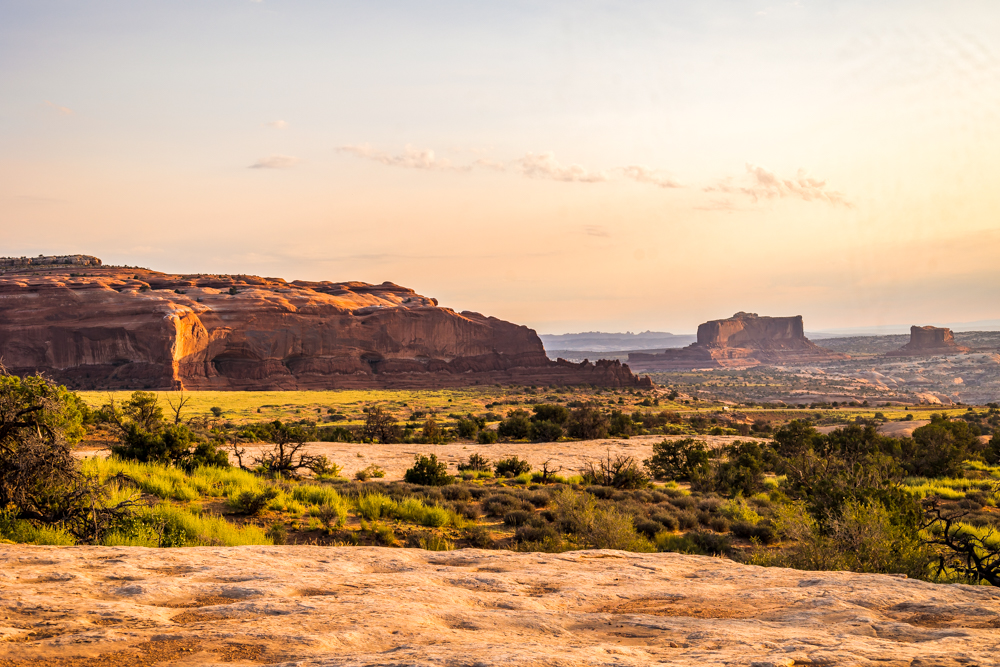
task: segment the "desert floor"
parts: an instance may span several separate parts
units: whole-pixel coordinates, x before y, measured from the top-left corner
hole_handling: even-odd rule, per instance
[[[668,665],[875,665],[893,667],[995,665],[1000,651],[1000,595],[995,588],[932,584],[891,576],[759,568],[710,557],[594,551],[551,554],[469,550],[446,552],[388,548],[258,547],[163,549],[2,545],[0,559],[0,666],[149,667],[156,665]]]

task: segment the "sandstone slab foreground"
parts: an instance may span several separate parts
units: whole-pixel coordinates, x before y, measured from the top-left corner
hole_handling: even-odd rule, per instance
[[[996,665],[1000,654],[1000,592],[996,588],[932,584],[888,576],[759,568],[707,557],[603,551],[539,554],[468,550],[447,552],[378,548],[268,547],[166,549],[0,546],[0,666],[69,665],[76,667],[127,665],[507,665],[877,665],[885,667]]]

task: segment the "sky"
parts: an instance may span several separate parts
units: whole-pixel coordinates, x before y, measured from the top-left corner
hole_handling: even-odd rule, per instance
[[[288,279],[390,281],[438,298],[442,306],[494,315],[548,333],[584,331],[694,331],[698,323],[746,310],[764,315],[804,315],[806,330],[1000,319],[1000,2],[702,0],[698,2],[520,2],[240,0],[100,1],[0,0],[0,255],[89,253],[109,262],[176,272],[247,273]]]

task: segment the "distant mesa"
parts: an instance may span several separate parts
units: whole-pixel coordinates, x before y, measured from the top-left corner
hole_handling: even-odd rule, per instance
[[[84,255],[48,256],[40,255],[36,257],[0,257],[0,267],[16,267],[39,266],[65,265],[86,266],[98,266],[102,265],[102,261],[96,257]]]
[[[970,350],[970,348],[958,345],[950,328],[929,326],[911,326],[910,333],[910,341],[900,349],[886,353],[886,356],[925,356],[959,354]]]
[[[122,389],[261,390],[362,388],[425,388],[495,384],[582,385],[640,388],[653,387],[649,377],[637,378],[628,367],[615,360],[576,363],[548,359],[538,336],[532,329],[472,312],[457,313],[410,289],[389,283],[287,281],[246,275],[174,275],[143,269],[104,266],[96,257],[0,258],[0,359],[9,370],[21,375],[42,372],[57,381],[78,389]]]
[[[760,316],[755,313],[738,312],[732,318],[710,321],[699,325],[696,342],[682,349],[668,350],[657,354],[633,353],[628,356],[629,366],[644,371],[672,371],[717,368],[743,368],[766,364],[787,364],[812,363],[846,358],[846,356],[817,346],[805,337],[802,316],[776,317]]]

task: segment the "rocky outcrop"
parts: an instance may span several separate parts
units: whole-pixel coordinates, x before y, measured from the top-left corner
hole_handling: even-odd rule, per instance
[[[810,363],[845,358],[845,356],[819,347],[805,337],[802,316],[784,317],[761,317],[754,313],[738,312],[731,318],[706,322],[698,326],[697,342],[687,347],[656,354],[632,353],[628,358],[630,366],[643,371],[666,371],[711,368],[738,368],[769,364],[793,364]]]
[[[928,326],[911,326],[910,333],[910,341],[900,349],[886,353],[886,356],[925,356],[957,354],[970,351],[968,347],[959,346],[955,340],[952,331],[948,328]]]
[[[440,552],[380,547],[264,546],[153,549],[132,547],[57,547],[0,544],[0,667],[252,665],[450,667],[477,665],[587,667],[707,666],[758,667],[816,666],[961,667],[996,665],[1000,649],[1000,601],[993,587],[935,584],[893,576],[756,567],[720,558],[667,553],[643,554],[601,550],[554,553],[466,550]]]
[[[72,387],[89,389],[134,388],[237,389],[410,388],[488,384],[588,384],[617,387],[652,386],[617,361],[574,363],[548,360],[538,336],[531,329],[473,312],[457,313],[412,290],[387,282],[377,286],[358,282],[304,282],[240,275],[172,275],[141,269],[128,269],[90,265],[84,274],[70,273],[67,264],[5,270],[0,276],[0,359],[14,373],[42,372]]]

